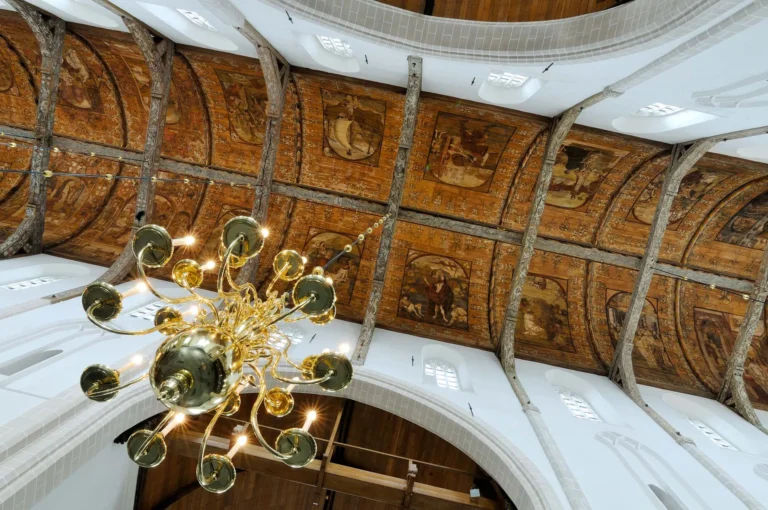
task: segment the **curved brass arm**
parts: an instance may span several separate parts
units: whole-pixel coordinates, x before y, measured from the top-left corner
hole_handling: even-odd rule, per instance
[[[169,420],[173,417],[174,413],[168,412],[152,432],[142,445],[137,451],[133,458],[134,462],[140,457],[142,456],[149,445],[154,439],[161,429],[162,430]]]
[[[251,411],[250,422],[259,443],[273,455],[280,459],[290,459],[297,451],[295,447],[290,453],[286,454],[281,453],[266,442],[261,433],[258,423],[258,411],[264,401],[266,393],[266,383],[262,375],[257,366],[249,364],[259,379],[259,393],[256,401],[253,406]],[[270,360],[267,364],[267,366],[274,364],[274,360]]]
[[[149,376],[149,372],[142,375],[120,386],[115,387],[104,390],[96,390],[92,389],[97,385],[91,386],[86,392],[86,396],[91,397],[96,397],[116,393],[121,390],[141,381],[145,379]]]
[[[318,384],[324,382],[328,380],[336,374],[333,370],[329,370],[326,375],[321,378],[312,379],[306,380],[295,380],[289,379],[279,375],[277,372],[277,365],[273,363],[270,373],[271,376],[275,379],[282,382],[295,385],[309,385]]]
[[[246,237],[241,233],[237,238],[230,243],[226,250],[221,264],[219,270],[217,281],[217,291],[220,296],[229,297],[240,296],[240,289],[232,280],[229,270],[229,263],[235,246],[243,240]],[[227,292],[224,289],[224,281],[225,275],[230,286],[236,290]]]
[[[92,313],[101,303],[97,301],[92,305],[91,305],[87,311],[87,316],[90,322],[102,329],[109,332],[121,335],[138,336],[152,333],[158,331],[162,328],[166,327],[168,325],[163,324],[143,330],[135,331],[128,331],[115,328],[95,318]],[[182,320],[183,324],[189,326],[189,324]]]
[[[213,417],[209,423],[206,429],[202,440],[198,458],[197,475],[198,481],[203,485],[209,484],[212,480],[204,476],[203,473],[202,463],[205,455],[205,451],[207,444],[207,442],[211,434],[216,423],[223,412],[228,406],[230,398],[228,399],[218,407]]]

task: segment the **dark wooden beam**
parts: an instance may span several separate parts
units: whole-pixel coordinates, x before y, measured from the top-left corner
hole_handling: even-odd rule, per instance
[[[378,309],[383,292],[385,275],[403,193],[404,183],[414,135],[422,81],[422,58],[414,56],[408,56],[408,81],[405,100],[405,105],[398,149],[387,208],[388,219],[385,220],[380,237],[380,243],[376,261],[372,285],[359,337],[351,360],[358,365],[364,363],[374,331]]]
[[[239,32],[255,46],[258,48],[264,48],[272,53],[276,59],[280,61],[281,64],[287,68],[289,68],[290,64],[287,59],[280,54],[269,42],[268,40],[253,27],[251,23],[245,20],[242,27],[235,27]]]
[[[366,499],[400,507],[407,493],[408,485],[407,480],[334,463],[327,462],[321,487],[327,491],[335,491]],[[317,487],[323,461],[314,460],[302,469],[292,469],[261,447],[249,444],[241,448],[238,454],[233,460],[237,468],[306,485]],[[413,482],[411,500],[411,508],[422,510],[465,510],[476,508],[492,510],[496,508],[495,501],[485,498],[480,498],[476,501],[470,500],[469,494]],[[202,436],[191,432],[175,433],[167,439],[169,451],[197,460]],[[229,450],[229,440],[213,436],[208,440],[206,452],[224,454]]]
[[[285,73],[281,75],[276,56],[270,47],[259,45],[257,49],[260,63],[266,86],[268,100],[266,129],[263,141],[259,170],[254,189],[255,193],[251,216],[261,224],[265,223],[267,214],[270,196],[272,192],[275,165],[280,141],[280,133],[286,89],[289,81],[290,69],[286,64],[283,69]],[[239,271],[236,281],[239,285],[254,280],[258,265],[258,255],[249,260]]]
[[[765,304],[768,297],[768,248],[763,254],[755,285],[750,295],[750,299],[728,362],[726,371],[722,386],[718,394],[718,401],[727,405],[732,405],[741,416],[763,432],[768,434],[768,429],[762,425],[749,399],[744,378],[744,372],[749,350],[756,330],[761,317],[765,310]]]
[[[319,509],[323,508],[328,491],[323,484],[328,464],[332,459],[335,448],[335,443],[338,438],[339,431],[343,420],[345,419],[346,402],[342,401],[339,406],[333,428],[321,460],[321,464],[313,506]],[[346,418],[349,419],[349,414]]]
[[[552,173],[557,154],[573,124],[582,110],[609,97],[614,97],[618,95],[607,88],[568,109],[559,117],[554,119],[545,150],[544,157],[535,188],[525,228],[520,245],[521,247],[513,277],[504,319],[499,340],[501,364],[508,373],[514,373],[514,351],[515,327],[525,282],[537,239],[539,226],[543,215],[546,198],[552,177]]]
[[[23,0],[8,0],[8,2],[27,23],[37,39],[42,57],[40,86],[38,91],[35,129],[33,136],[36,141],[31,158],[28,195],[24,218],[15,230],[0,246],[0,257],[11,257],[24,247],[28,253],[35,254],[42,251],[47,199],[45,173],[49,167],[55,109],[57,98],[66,24],[63,20],[44,13]]]
[[[156,37],[151,29],[129,14],[121,10],[106,0],[97,0],[97,2],[121,16],[123,22],[133,37],[143,55],[149,70],[151,81],[150,100],[144,149],[141,159],[140,179],[137,192],[133,231],[151,222],[153,216],[156,174],[161,151],[173,67],[174,43],[168,39]],[[119,283],[129,273],[134,261],[131,238],[117,259],[98,280],[110,283]]]

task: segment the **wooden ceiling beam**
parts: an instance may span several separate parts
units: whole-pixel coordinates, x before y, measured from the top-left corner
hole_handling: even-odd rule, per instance
[[[162,144],[173,69],[174,43],[168,39],[156,37],[155,32],[128,13],[116,7],[107,0],[96,0],[103,6],[121,16],[124,23],[133,37],[143,56],[148,67],[151,80],[150,99],[144,148],[140,164],[139,181],[136,198],[135,214],[132,227],[133,232],[152,221],[156,183],[155,179],[158,168]],[[115,261],[98,280],[110,283],[118,283],[126,277],[133,265],[134,257],[131,238]]]
[[[284,73],[281,77],[275,50],[270,46],[258,45],[257,50],[267,92],[267,120],[260,159],[259,172],[256,178],[254,199],[251,216],[261,224],[265,223],[268,210],[269,201],[272,191],[275,166],[280,140],[280,132],[284,107],[286,90],[289,80],[290,68],[287,62],[283,67]],[[259,259],[258,254],[247,261],[238,274],[236,283],[241,285],[254,279]]]
[[[610,97],[619,95],[607,88],[602,91],[584,100],[565,111],[562,115],[553,120],[545,151],[520,245],[521,246],[513,276],[504,319],[499,340],[500,356],[502,365],[508,374],[514,374],[514,351],[515,329],[524,286],[531,260],[533,255],[547,196],[552,178],[553,169],[557,154],[565,139],[582,110]]]
[[[365,499],[400,507],[406,497],[408,486],[407,480],[333,463],[329,461],[326,465],[323,479],[319,485],[323,490],[340,492]],[[317,487],[321,472],[322,462],[315,459],[302,469],[291,468],[273,456],[262,447],[249,444],[241,448],[234,461],[236,467],[263,475],[279,478],[306,485]],[[492,510],[497,508],[496,502],[487,498],[480,498],[475,501],[470,500],[469,494],[413,482],[410,508],[417,510],[465,510],[475,508]],[[172,434],[167,440],[170,451],[197,460],[202,435],[190,432]],[[224,454],[229,450],[229,441],[224,438],[212,436],[208,441],[206,452]]]
[[[8,0],[8,2],[27,23],[37,39],[42,57],[40,72],[40,84],[37,96],[37,105],[35,129],[32,135],[36,141],[32,154],[30,167],[29,188],[24,218],[14,231],[0,246],[0,257],[12,257],[24,247],[29,254],[36,254],[42,251],[47,198],[45,173],[49,167],[54,121],[54,113],[57,100],[66,24],[63,20],[42,12],[24,0]]]
[[[744,373],[749,350],[762,315],[765,309],[765,304],[768,297],[768,248],[763,254],[756,282],[750,294],[750,299],[728,362],[726,371],[721,388],[718,394],[718,401],[724,404],[733,406],[741,416],[764,433],[768,434],[768,430],[759,420],[747,394]]]
[[[421,91],[422,79],[422,58],[415,56],[408,56],[408,77],[403,118],[394,170],[386,212],[390,216],[384,222],[381,234],[371,289],[359,337],[352,358],[353,363],[361,364],[365,361],[374,330],[379,306],[383,292],[385,276],[404,188],[405,177],[413,141]]]

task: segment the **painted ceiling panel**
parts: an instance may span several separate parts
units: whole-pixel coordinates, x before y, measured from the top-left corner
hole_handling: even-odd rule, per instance
[[[370,199],[384,201],[388,200],[394,165],[398,150],[398,141],[403,115],[404,93],[379,85],[350,82],[334,77],[306,74],[294,74],[301,106],[302,140],[302,161],[299,182],[305,185],[337,191]]]
[[[36,106],[35,102],[36,92],[31,83],[33,78],[29,71],[28,63],[18,52],[18,43],[23,41],[29,44],[28,38],[31,34],[25,24],[19,20],[0,15],[0,31],[3,35],[0,39],[0,122],[11,125],[34,128],[36,115]],[[37,42],[32,38],[31,44],[33,48],[37,48]]]

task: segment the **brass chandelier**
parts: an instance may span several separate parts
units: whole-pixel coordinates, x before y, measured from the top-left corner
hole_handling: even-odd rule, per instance
[[[122,335],[142,335],[159,332],[167,337],[158,348],[147,373],[121,384],[121,375],[128,367],[117,370],[100,364],[88,366],[82,374],[79,385],[89,399],[100,402],[114,398],[118,391],[148,378],[158,400],[169,410],[154,430],[143,429],[132,433],[127,442],[128,455],[141,467],[155,467],[163,461],[167,452],[165,436],[187,416],[214,413],[202,439],[196,471],[198,481],[208,491],[222,494],[234,485],[237,474],[231,459],[247,441],[247,436],[241,435],[227,455],[205,454],[206,445],[218,418],[235,414],[241,405],[240,393],[249,386],[255,387],[258,395],[250,413],[250,427],[258,442],[271,454],[291,467],[303,467],[316,457],[317,445],[308,429],[317,414],[310,412],[302,428],[289,428],[280,432],[273,446],[262,437],[258,421],[258,412],[262,405],[269,415],[284,417],[293,411],[294,399],[291,392],[296,385],[318,385],[325,391],[338,392],[351,384],[353,366],[343,352],[325,352],[308,356],[298,365],[288,357],[292,339],[279,330],[277,324],[307,319],[322,326],[334,319],[336,295],[332,280],[324,271],[387,219],[387,214],[321,267],[315,267],[310,274],[304,274],[307,260],[294,250],[282,250],[273,258],[274,275],[261,297],[253,284],[236,285],[229,269],[241,267],[261,251],[268,233],[253,218],[242,216],[233,218],[226,223],[221,238],[216,298],[206,298],[195,290],[202,285],[205,271],[214,264],[202,265],[191,259],[179,260],[172,269],[172,280],[190,294],[174,299],[158,292],[146,276],[145,267],[154,268],[165,266],[172,258],[175,246],[190,244],[190,238],[173,239],[161,225],[147,225],[137,230],[132,241],[137,270],[143,286],[168,305],[197,302],[196,312],[189,321],[173,306],[162,307],[154,316],[154,327],[139,331],[125,331],[107,324],[121,313],[123,298],[131,295],[131,291],[122,294],[109,283],[96,282],[85,288],[81,302],[90,322],[109,332]],[[281,359],[300,372],[300,376],[289,380],[276,371]],[[295,282],[291,291],[280,293],[273,288],[280,281]],[[267,376],[288,387],[268,386]],[[280,339],[280,348],[274,345],[274,338]]]

